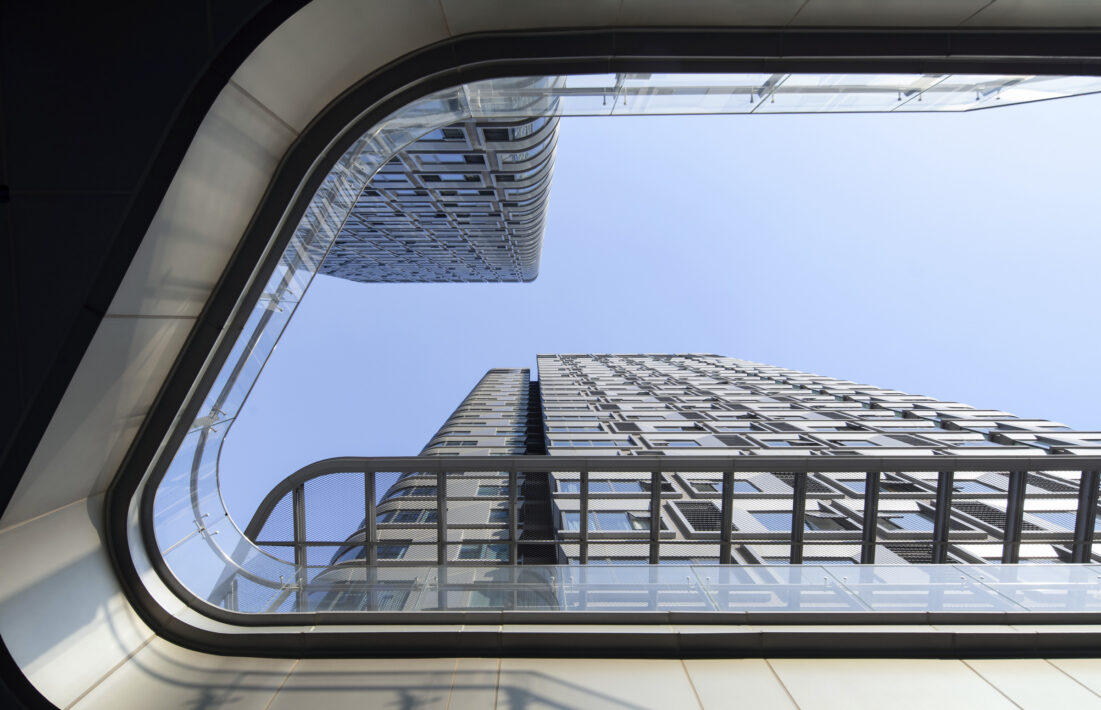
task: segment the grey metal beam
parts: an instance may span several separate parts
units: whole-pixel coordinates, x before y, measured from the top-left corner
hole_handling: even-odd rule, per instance
[[[732,470],[727,470],[722,472],[722,497],[720,513],[721,522],[720,535],[720,554],[719,558],[720,564],[728,564],[732,563],[731,550],[731,544],[733,524],[733,508],[732,503],[734,484],[734,474]]]
[[[954,471],[939,471],[934,514],[933,544],[931,561],[938,564],[946,562],[950,536],[952,495],[954,487]]]
[[[640,470],[661,470],[665,472],[720,472],[730,469],[737,473],[816,471],[826,473],[845,473],[852,470],[853,462],[850,457],[757,455],[753,456],[638,456],[622,457],[526,456],[508,457],[484,456],[440,457],[341,457],[322,460],[303,467],[277,484],[261,503],[246,530],[246,536],[254,540],[270,512],[282,497],[297,484],[324,474],[371,469],[384,471],[433,473],[444,470],[445,463],[455,471],[515,470],[519,472],[559,472],[584,470],[594,472],[634,472]],[[962,471],[1003,471],[1010,467],[1026,470],[1077,471],[1101,469],[1101,456],[1050,455],[976,456],[943,455],[937,457],[937,466],[943,470]],[[917,472],[930,470],[929,456],[867,457],[860,458],[860,468],[865,471],[890,471]]]
[[[1092,549],[1097,513],[1099,479],[1101,479],[1101,471],[1096,470],[1082,471],[1079,489],[1072,553],[1072,562],[1083,563],[1091,561]]]
[[[878,524],[879,487],[881,472],[867,472],[865,479],[864,508],[862,523],[862,531],[861,564],[871,564],[875,562]]]
[[[365,512],[365,523],[364,527],[365,541],[365,558],[368,568],[377,565],[377,546],[378,542],[376,512],[376,472],[368,470],[364,474]]]
[[[803,558],[803,548],[805,516],[807,481],[808,472],[797,472],[793,480],[793,495],[791,525],[790,552],[789,559],[790,564],[802,564]]]
[[[1027,476],[1024,470],[1011,470],[1009,474],[1008,491],[1006,506],[1006,517],[1003,541],[1002,564],[1014,564],[1018,562]]]
[[[658,564],[660,557],[661,504],[661,488],[663,480],[660,471],[651,471],[651,486],[649,507],[650,517],[649,546],[649,564]]]
[[[296,607],[297,611],[308,611],[308,598],[305,592],[306,583],[308,578],[306,573],[307,561],[307,552],[304,544],[306,539],[304,485],[295,486],[292,495],[294,555],[295,565]]]
[[[437,541],[437,564],[442,566],[446,565],[448,560],[447,539],[447,508],[446,485],[446,473],[441,469],[436,472],[436,485],[437,519],[436,527]]]
[[[509,560],[514,565],[519,563],[518,554],[518,475],[514,469],[508,472],[508,499],[509,497],[508,520]]]
[[[579,564],[584,565],[588,564],[588,532],[589,490],[589,474],[587,470],[583,470],[579,472],[580,493],[579,506],[580,506],[579,529]]]

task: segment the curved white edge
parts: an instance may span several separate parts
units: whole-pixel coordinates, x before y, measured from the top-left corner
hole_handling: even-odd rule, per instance
[[[194,138],[109,311],[68,388],[0,525],[0,559],[9,573],[0,580],[0,634],[27,677],[52,703],[86,707],[122,668],[152,667],[147,657],[167,653],[130,606],[122,592],[103,544],[103,495],[217,279],[225,267],[280,160],[296,136],[318,112],[360,78],[404,54],[450,36],[490,30],[625,26],[842,26],[1101,27],[1101,6],[1067,0],[1030,0],[979,2],[792,0],[727,2],[708,0],[667,3],[656,0],[405,0],[316,0],[285,22],[248,58],[221,93]],[[184,664],[193,671],[206,663],[215,670],[252,660],[279,682],[285,679],[288,662],[275,659],[199,660],[203,655],[168,647],[191,658]],[[203,627],[217,623],[186,610],[146,565],[141,576],[165,609]],[[172,680],[143,672],[167,700]]]

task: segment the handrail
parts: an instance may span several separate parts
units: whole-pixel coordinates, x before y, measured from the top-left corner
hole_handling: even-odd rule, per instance
[[[712,472],[757,473],[762,472],[809,473],[955,471],[1101,471],[1101,456],[1052,454],[983,456],[979,455],[824,456],[807,455],[669,456],[598,456],[584,457],[549,455],[432,457],[428,456],[374,457],[333,457],[308,464],[280,481],[262,500],[245,530],[246,537],[255,539],[271,511],[283,496],[306,481],[327,474],[350,472],[373,473],[377,472],[414,473],[501,471],[506,473],[584,471],[601,473],[624,472]]]

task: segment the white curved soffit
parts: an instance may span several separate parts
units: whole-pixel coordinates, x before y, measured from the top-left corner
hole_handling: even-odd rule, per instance
[[[1101,27],[1101,6],[1069,0],[749,0],[740,3],[720,0],[524,0],[320,0],[303,8],[275,31],[239,68],[204,118],[105,317],[82,360],[0,524],[0,565],[21,571],[0,581],[0,634],[29,679],[55,704],[65,707],[84,697],[83,708],[110,702],[101,692],[152,665],[176,664],[194,674],[204,663],[194,655],[158,641],[136,617],[121,591],[102,543],[103,495],[288,147],[313,117],[357,80],[404,54],[449,37],[483,31],[576,27],[695,26]],[[282,660],[238,659],[248,668],[273,670],[290,665]],[[217,658],[207,664],[212,671],[232,664]]]

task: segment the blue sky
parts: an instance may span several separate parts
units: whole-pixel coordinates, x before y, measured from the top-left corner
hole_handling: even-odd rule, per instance
[[[415,455],[489,367],[535,367],[536,353],[711,352],[1062,422],[1081,429],[1101,430],[1101,318],[1099,314],[1101,142],[1101,95],[960,114],[885,114],[576,118],[562,120],[540,277],[531,284],[356,284],[328,277],[316,278],[228,437],[221,459],[222,488],[230,511],[242,526],[270,487],[306,463],[330,456]]]

